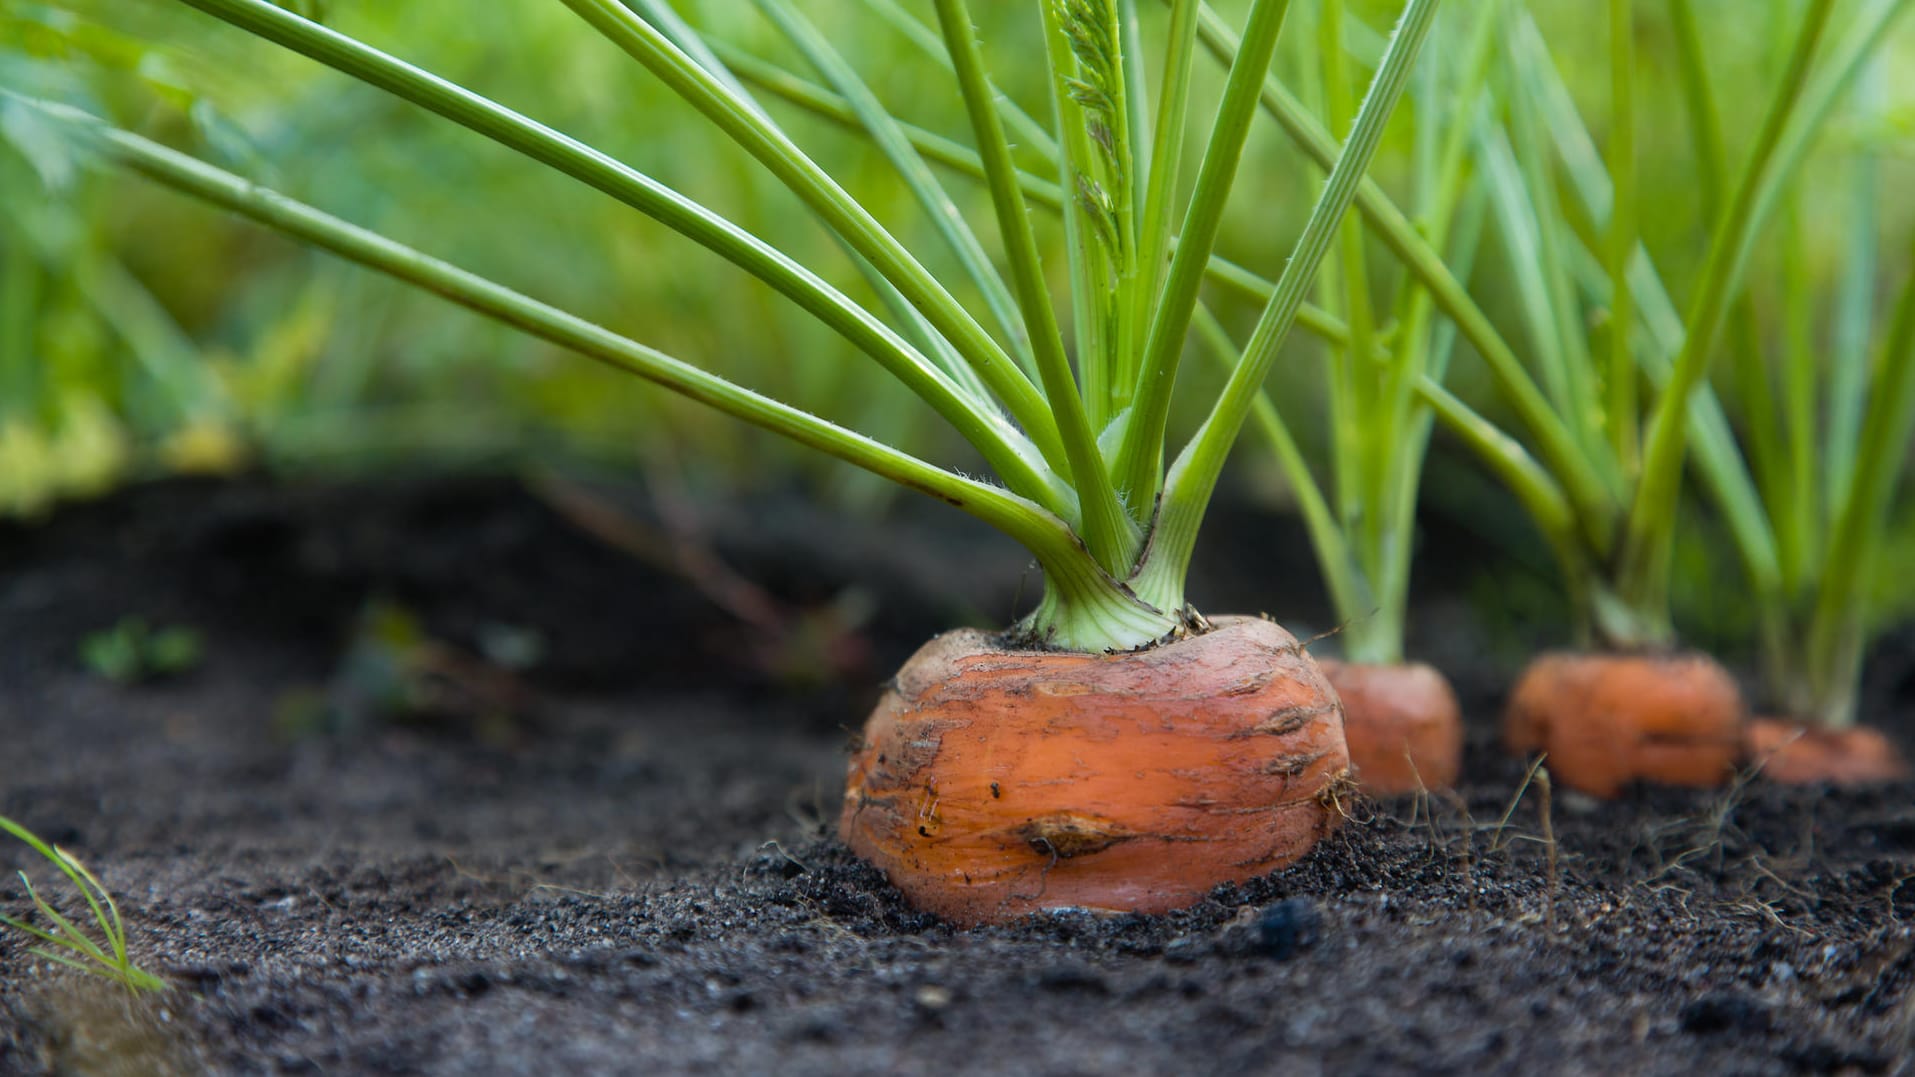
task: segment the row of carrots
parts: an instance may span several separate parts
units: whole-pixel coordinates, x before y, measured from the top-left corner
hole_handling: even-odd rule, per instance
[[[962,924],[1001,922],[1044,909],[1073,908],[1152,912],[1187,906],[1221,883],[1247,879],[1294,862],[1339,825],[1354,794],[1389,796],[1448,788],[1462,772],[1463,724],[1457,697],[1444,675],[1426,664],[1366,665],[1314,659],[1289,633],[1265,618],[1220,618],[1205,633],[1138,652],[1098,655],[1019,649],[976,629],[940,635],[905,665],[872,715],[851,765],[840,833],[857,853],[881,867],[914,904]],[[1749,766],[1782,782],[1863,782],[1907,777],[1907,763],[1880,732],[1807,730],[1774,720],[1749,720],[1736,682],[1718,662],[1699,654],[1558,653],[1537,657],[1513,689],[1503,721],[1503,743],[1514,754],[1545,755],[1554,783],[1605,798],[1638,781],[1704,788],[1727,783]]]

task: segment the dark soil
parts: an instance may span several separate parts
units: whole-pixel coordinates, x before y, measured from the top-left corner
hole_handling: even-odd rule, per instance
[[[1457,677],[1473,723],[1466,786],[1454,802],[1363,804],[1340,834],[1299,866],[1163,918],[1057,915],[1008,928],[959,932],[914,912],[831,837],[846,741],[880,679],[932,631],[966,621],[1001,622],[1035,583],[1016,551],[945,516],[851,528],[781,501],[706,519],[702,546],[763,587],[781,621],[747,629],[665,563],[611,550],[514,482],[462,479],[341,487],[165,484],[0,532],[0,809],[81,856],[119,896],[138,960],[179,986],[138,1003],[35,958],[15,935],[0,936],[0,1072],[713,1073],[1892,1073],[1908,1067],[1915,1010],[1915,785],[1847,792],[1747,786],[1710,794],[1643,789],[1613,804],[1553,797],[1554,875],[1537,792],[1492,746],[1501,662],[1485,659],[1456,564],[1433,566],[1416,638]],[[1293,528],[1246,510],[1222,513],[1195,599],[1323,618]],[[129,614],[202,632],[206,660],[187,676],[132,688],[107,683],[75,657],[82,637]],[[354,683],[368,600],[411,611],[435,656],[423,696]],[[1915,640],[1902,636],[1876,660],[1869,717],[1906,743],[1915,732]],[[500,637],[541,642],[539,662],[515,676],[479,659]],[[640,500],[612,491],[642,536],[665,533]],[[10,844],[0,856],[52,890],[53,871]],[[0,912],[25,911],[18,885],[0,888]]]

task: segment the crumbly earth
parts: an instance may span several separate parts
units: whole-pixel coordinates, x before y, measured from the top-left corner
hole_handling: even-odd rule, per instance
[[[1493,748],[1494,714],[1507,669],[1470,657],[1468,621],[1438,587],[1417,623],[1424,650],[1453,670],[1472,725],[1463,788],[1453,800],[1356,804],[1342,832],[1298,866],[1161,918],[1054,915],[1004,928],[957,931],[913,911],[831,837],[847,738],[885,671],[939,625],[1001,619],[1018,597],[1019,556],[998,542],[910,523],[849,530],[779,502],[708,521],[711,547],[792,610],[831,601],[853,580],[878,601],[832,677],[806,685],[681,574],[587,538],[515,482],[456,479],[357,487],[165,484],[68,511],[42,526],[0,528],[0,809],[85,859],[119,896],[137,959],[178,986],[139,1001],[56,968],[0,936],[0,1073],[1263,1073],[1891,1073],[1909,1067],[1915,1026],[1915,785],[1838,792],[1747,783],[1717,794],[1640,789],[1604,805],[1541,789]],[[488,674],[432,715],[297,721],[299,692],[340,681],[341,654],[369,595],[404,604],[444,643],[468,650],[502,624],[545,644],[512,707],[487,704]],[[129,689],[90,674],[74,655],[80,638],[129,614],[201,630],[207,658],[185,677]],[[1915,645],[1904,635],[1877,656],[1868,717],[1907,744],[1915,728]],[[1316,600],[1236,536],[1210,570],[1271,607]],[[54,890],[51,869],[9,844],[0,859]],[[24,912],[24,890],[0,884],[0,911]],[[1226,531],[1275,526],[1237,512]]]

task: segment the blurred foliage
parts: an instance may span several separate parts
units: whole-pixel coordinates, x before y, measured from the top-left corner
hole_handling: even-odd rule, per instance
[[[847,504],[882,502],[889,488],[627,378],[574,359],[128,178],[90,173],[20,108],[0,104],[0,514],[39,513],[58,497],[90,496],[129,478],[173,472],[370,467],[397,461],[507,462],[556,456],[671,473],[695,489],[805,484]],[[471,134],[167,0],[0,0],[0,86],[77,105],[602,323],[742,383],[941,460],[963,451],[918,402],[765,287],[600,194],[565,182]],[[469,5],[368,0],[281,0],[282,5],[335,26],[591,143],[722,212],[877,310],[878,303],[836,246],[768,175],[558,4]],[[1638,4],[1643,235],[1679,304],[1701,259],[1704,231],[1665,4]],[[1877,121],[1836,124],[1801,181],[1809,189],[1836,184],[1859,144],[1882,147],[1883,297],[1904,272],[1914,213],[1915,107],[1915,20],[1905,20],[1884,59]],[[804,6],[902,118],[968,143],[956,88],[860,0],[808,1]],[[1267,121],[1254,133],[1219,253],[1274,275],[1321,179]],[[1794,0],[1696,0],[1734,161],[1753,133],[1738,103],[1756,100],[1782,60],[1773,30]],[[797,141],[949,281],[964,282],[884,161],[849,132],[766,99]],[[1603,5],[1528,3],[1599,139],[1608,95]],[[1036,115],[1048,114],[1030,4],[975,5],[1002,89]],[[794,71],[811,73],[747,0],[679,0],[688,19]],[[1841,234],[1809,200],[1796,275],[1832,283],[1842,263]],[[1470,283],[1495,318],[1517,325],[1506,282],[1525,270],[1488,253]],[[1389,191],[1407,193],[1415,132],[1399,118],[1372,173]],[[1703,580],[1726,557],[1706,520],[1685,530],[1682,579]],[[1296,3],[1279,65],[1292,74],[1310,61],[1312,4]],[[1318,347],[1300,336],[1281,369],[1311,400],[1324,371]],[[1452,377],[1458,393],[1503,418],[1481,368],[1462,357]],[[1750,272],[1765,312],[1779,273],[1780,244],[1766,246]],[[1223,77],[1206,63],[1195,89],[1194,148]],[[1350,11],[1380,31],[1397,8],[1394,0],[1351,0]],[[951,180],[958,203],[987,221],[988,200],[977,183]],[[1679,601],[1704,622],[1741,614],[1711,606],[1697,584]],[[1381,52],[1380,32],[1356,30],[1347,44],[1363,66]],[[1247,303],[1218,294],[1218,310],[1239,331],[1255,317]],[[1321,447],[1324,432],[1301,407],[1293,419],[1306,445]],[[1402,273],[1380,249],[1371,269],[1387,286]],[[1146,41],[1156,40],[1162,5],[1143,3]],[[1048,267],[1062,275],[1061,229],[1050,229]],[[1270,468],[1263,454],[1242,453],[1240,466]],[[1243,2],[1216,5],[1238,22]],[[1425,496],[1446,509],[1442,483]]]
[[[200,664],[204,653],[203,641],[198,631],[182,626],[152,626],[139,617],[126,617],[111,628],[89,634],[82,641],[79,654],[87,668],[101,677],[125,685],[175,676],[189,672]]]

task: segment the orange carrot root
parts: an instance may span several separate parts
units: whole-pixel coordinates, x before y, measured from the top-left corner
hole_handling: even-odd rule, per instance
[[[1912,775],[1907,761],[1897,747],[1878,730],[1860,727],[1837,730],[1818,729],[1782,719],[1760,718],[1749,723],[1746,740],[1750,760],[1762,765],[1762,777],[1779,783],[1854,785],[1905,780]]]
[[[1349,762],[1337,699],[1314,662],[1288,633],[1266,620],[1223,617],[1210,633],[1131,654],[1091,655],[1006,649],[985,633],[967,629],[937,637],[909,661],[875,709],[850,768],[840,833],[853,850],[881,868],[915,906],[964,925],[1007,921],[1034,911],[1069,907],[1158,913],[1192,904],[1220,883],[1245,880],[1292,863],[1335,827],[1341,815],[1335,798],[1347,789]]]
[[[1348,663],[1321,658],[1318,662],[1340,697],[1344,710],[1345,734],[1360,789],[1375,796],[1397,796],[1423,789],[1440,790],[1452,787],[1460,773],[1463,737],[1460,706],[1448,680],[1437,669],[1422,663],[1396,664]]]
[[[1518,755],[1546,751],[1554,780],[1593,795],[1611,798],[1633,780],[1703,788],[1725,784],[1735,773],[1742,755],[1744,710],[1737,684],[1719,664],[1704,655],[1625,655],[1557,653],[1540,656],[1530,664],[1512,695],[1505,718],[1504,735],[1507,748]]]

